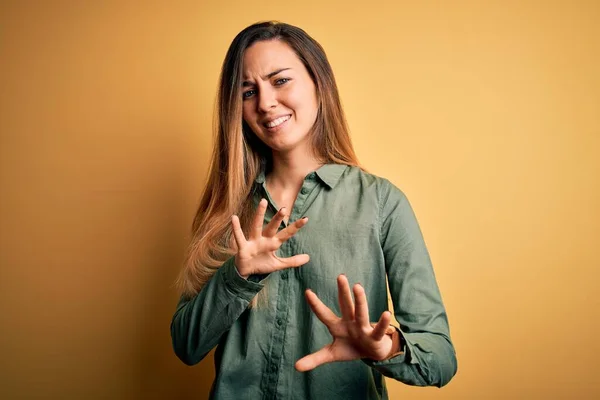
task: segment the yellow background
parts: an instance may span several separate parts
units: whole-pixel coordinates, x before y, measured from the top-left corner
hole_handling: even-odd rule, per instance
[[[600,397],[598,320],[600,167],[600,4],[593,1],[391,1],[387,2],[305,1],[262,2],[224,0],[187,2],[4,1],[0,7],[0,191],[0,324],[0,398],[113,399],[173,399],[205,398],[213,377],[212,357],[191,369],[178,362],[170,347],[169,323],[178,296],[171,285],[182,262],[191,222],[205,177],[211,143],[211,117],[219,69],[229,43],[240,29],[258,20],[279,19],[302,27],[324,45],[337,77],[359,158],[370,171],[388,178],[404,190],[413,204],[429,247],[449,316],[459,362],[458,376],[444,389],[408,387],[396,382],[388,382],[392,399],[547,399]]]

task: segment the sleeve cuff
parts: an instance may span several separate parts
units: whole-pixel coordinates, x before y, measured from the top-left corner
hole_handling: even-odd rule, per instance
[[[254,297],[264,286],[264,284],[247,280],[241,277],[238,272],[234,262],[234,257],[231,257],[224,263],[220,269],[223,272],[221,276],[227,289],[236,295],[250,302]]]
[[[388,329],[392,332],[386,332],[386,334],[390,333],[393,335],[392,339],[393,343],[401,343],[400,350],[389,355],[386,359],[377,361],[376,360],[365,358],[361,360],[371,367],[382,367],[391,366],[403,363],[407,361],[408,359],[409,348],[407,343],[402,332],[398,327],[394,326],[390,326]],[[397,341],[398,342],[394,342],[394,335]]]

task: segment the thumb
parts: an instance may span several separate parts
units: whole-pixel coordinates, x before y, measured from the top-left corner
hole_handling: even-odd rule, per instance
[[[318,351],[302,358],[296,362],[295,367],[299,372],[305,372],[313,369],[323,364],[335,361],[334,357],[330,350],[331,345],[327,345]]]
[[[283,263],[284,267],[298,267],[303,265],[309,262],[310,258],[311,257],[307,254],[302,254],[298,255],[282,259],[281,260]]]

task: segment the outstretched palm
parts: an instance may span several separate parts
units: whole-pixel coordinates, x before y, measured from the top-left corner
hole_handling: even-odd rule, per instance
[[[295,235],[307,222],[307,218],[300,219],[278,232],[278,228],[285,216],[284,208],[280,209],[263,230],[263,224],[267,203],[266,199],[262,199],[259,204],[251,226],[248,239],[244,236],[238,216],[232,216],[232,225],[234,238],[238,249],[235,258],[235,264],[241,276],[246,277],[252,274],[263,274],[286,268],[301,266],[309,261],[309,257],[306,253],[287,258],[280,258],[275,253],[283,243]]]
[[[364,358],[370,358],[376,360],[382,360],[392,352],[392,339],[385,334],[391,319],[391,312],[385,311],[375,325],[369,322],[368,307],[365,292],[361,285],[356,284],[353,288],[356,305],[353,301],[348,281],[344,275],[340,275],[337,280],[339,304],[343,316],[339,317],[320,300],[315,293],[310,290],[306,290],[306,298],[315,315],[326,325],[333,338],[333,342],[316,352],[306,356],[296,362],[296,369],[303,372],[313,369],[322,364],[337,361],[346,361]]]

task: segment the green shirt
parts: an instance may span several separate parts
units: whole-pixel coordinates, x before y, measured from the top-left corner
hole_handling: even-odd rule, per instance
[[[368,173],[356,167],[328,164],[307,175],[291,211],[288,224],[304,216],[309,216],[309,223],[280,248],[277,254],[282,258],[304,253],[310,254],[310,261],[302,266],[244,280],[238,275],[233,256],[221,266],[199,294],[191,299],[181,298],[171,323],[171,332],[175,353],[185,364],[198,364],[215,345],[216,378],[210,392],[213,399],[384,399],[388,398],[383,375],[411,385],[442,387],[456,372],[457,364],[446,315],[429,256],[416,219],[405,195],[387,180]],[[378,362],[367,359],[326,364],[304,374],[295,370],[294,363],[303,356],[316,351],[333,340],[328,329],[312,312],[303,295],[307,288],[312,289],[327,306],[340,316],[336,279],[341,273],[346,274],[350,284],[361,283],[366,291],[371,321],[376,321],[388,307],[386,277],[394,306],[394,314],[406,343],[404,353],[388,360]],[[266,190],[265,177],[262,172],[256,179],[253,198],[255,207],[262,197],[269,200],[264,224],[269,222],[278,209]],[[249,303],[260,290],[268,290],[267,305],[248,308]]]

